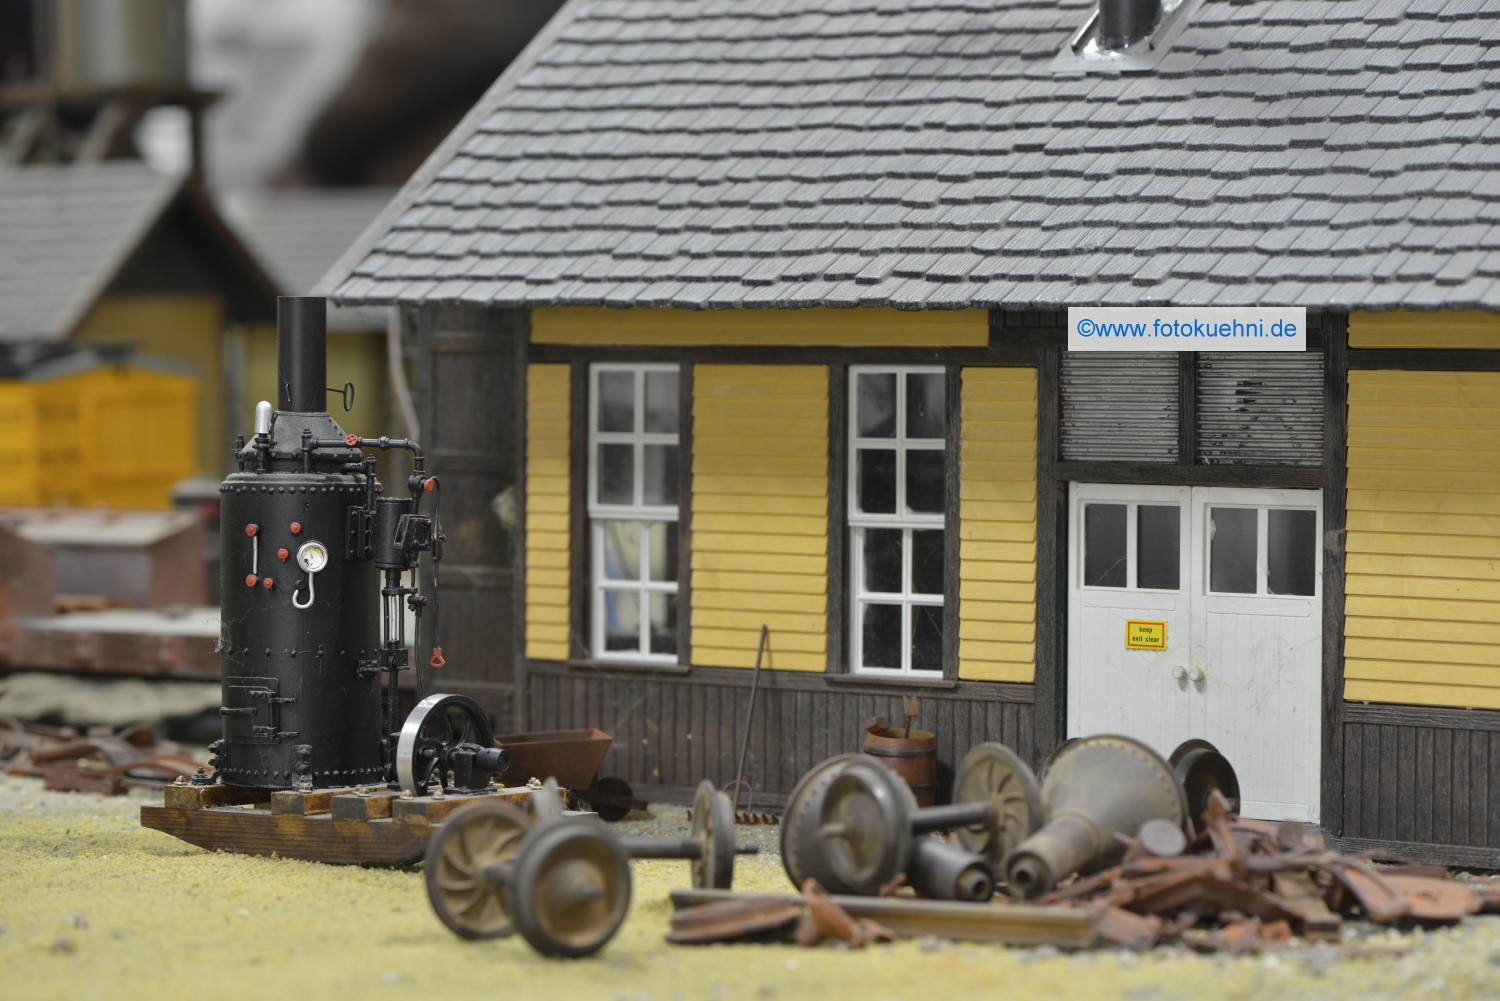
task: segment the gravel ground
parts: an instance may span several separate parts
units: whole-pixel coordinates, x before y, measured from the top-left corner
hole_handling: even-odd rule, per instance
[[[634,1001],[800,998],[860,1001],[1013,997],[1150,1001],[1182,999],[1422,998],[1475,999],[1500,997],[1500,919],[1485,916],[1430,933],[1350,925],[1345,940],[1377,955],[1356,958],[1331,947],[1303,947],[1252,957],[1200,957],[1175,948],[1139,955],[1110,948],[1068,955],[1049,948],[1015,949],[929,940],[907,941],[855,951],[829,944],[812,950],[786,945],[675,947],[662,942],[670,919],[669,891],[689,884],[686,862],[636,861],[632,910],[618,936],[597,956],[577,961],[544,960],[519,939],[468,943],[451,934],[432,916],[418,871],[370,870],[206,852],[138,826],[138,808],[159,798],[139,791],[120,798],[43,792],[37,780],[0,776],[0,1000],[213,999],[290,998],[386,999],[587,997]],[[778,828],[747,825],[738,837],[762,845],[762,854],[737,861],[736,887],[779,892],[790,890],[776,854]],[[687,834],[684,810],[656,806],[648,817],[614,825],[618,833]]]

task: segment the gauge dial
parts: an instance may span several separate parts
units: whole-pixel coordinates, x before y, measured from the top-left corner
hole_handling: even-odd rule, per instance
[[[329,559],[328,551],[322,543],[315,541],[309,541],[301,546],[297,552],[296,559],[299,566],[309,573],[317,573],[327,566]]]

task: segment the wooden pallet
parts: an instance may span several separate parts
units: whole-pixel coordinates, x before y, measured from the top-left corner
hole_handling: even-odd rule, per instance
[[[175,785],[165,788],[163,806],[142,806],[141,825],[206,849],[330,863],[384,866],[412,864],[422,858],[430,833],[454,810],[477,799],[498,800],[521,805],[532,790],[526,787],[496,789],[482,794],[408,798],[389,790],[321,789],[308,792],[264,790],[222,785]]]

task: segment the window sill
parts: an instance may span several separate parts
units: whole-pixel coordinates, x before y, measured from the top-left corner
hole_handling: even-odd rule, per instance
[[[563,662],[568,669],[591,672],[613,671],[636,674],[684,675],[691,673],[692,668],[688,665],[656,663],[637,661],[618,661],[583,659]]]
[[[826,682],[833,685],[850,685],[953,690],[959,686],[958,679],[940,678],[929,679],[899,678],[885,676],[854,674],[831,674],[823,676]]]

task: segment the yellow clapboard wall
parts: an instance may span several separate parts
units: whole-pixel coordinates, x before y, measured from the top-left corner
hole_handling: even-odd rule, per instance
[[[964,680],[1034,681],[1035,649],[1036,470],[1036,375],[1034,369],[964,368],[961,388],[959,676]]]
[[[537,659],[564,660],[569,656],[570,456],[570,368],[565,364],[530,365],[527,372],[526,517],[526,656]]]
[[[1500,347],[1500,315],[1476,310],[1421,313],[1400,311],[1377,313],[1355,313],[1349,317],[1349,345],[1353,348],[1464,348],[1475,349]]]
[[[765,668],[820,672],[827,669],[828,505],[829,375],[823,366],[698,365],[693,370],[692,610],[692,663],[705,666],[754,667],[761,624],[769,626]]]
[[[1500,709],[1500,436],[1500,373],[1355,371],[1349,375],[1347,585],[1345,636],[1345,698],[1353,700]]]
[[[946,310],[902,311],[883,309],[721,310],[699,311],[675,309],[621,309],[571,307],[535,310],[532,314],[531,341],[540,344],[792,346],[984,346],[989,342],[988,313],[984,310]]]

